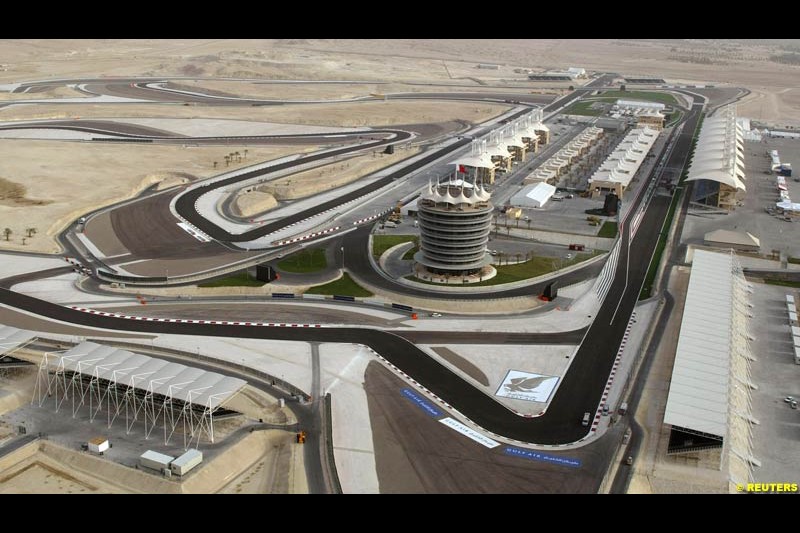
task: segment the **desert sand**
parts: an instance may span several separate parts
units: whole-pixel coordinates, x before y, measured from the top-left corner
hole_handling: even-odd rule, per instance
[[[308,125],[353,127],[368,126],[379,127],[397,124],[446,122],[455,119],[462,119],[477,123],[487,120],[507,110],[509,106],[473,102],[422,101],[391,101],[354,102],[335,104],[299,104],[279,106],[251,107],[223,107],[185,106],[165,104],[127,104],[123,105],[105,104],[47,104],[16,106],[0,109],[0,120],[7,121],[15,120],[87,118],[142,118],[146,117],[232,119]]]
[[[739,115],[784,125],[800,124],[800,67],[774,62],[774,58],[798,43],[773,40],[583,40],[561,39],[529,40],[197,40],[0,40],[3,63],[0,84],[74,77],[155,76],[183,76],[180,84],[247,96],[294,99],[351,97],[365,94],[430,90],[492,90],[492,86],[519,87],[519,91],[553,90],[554,84],[527,81],[524,70],[575,67],[616,72],[623,76],[658,76],[673,82],[728,84],[747,87],[753,92],[740,103]],[[0,226],[12,228],[11,242],[0,241],[0,246],[22,249],[20,237],[29,226],[40,231],[27,242],[25,250],[56,251],[51,236],[70,219],[91,208],[117,201],[166,176],[203,177],[213,174],[210,161],[225,155],[215,148],[192,148],[92,145],[47,141],[2,141],[0,155],[4,163],[0,177],[27,187],[26,197],[32,202],[0,200]],[[198,117],[312,125],[361,127],[461,119],[479,123],[508,108],[494,104],[417,101],[379,101],[375,102],[297,105],[249,108],[147,104],[123,105],[40,104],[0,108],[0,120],[87,117]],[[3,100],[76,96],[78,92],[64,86],[37,93],[23,94],[1,93]],[[255,84],[252,80],[335,80],[368,83],[317,84]],[[283,148],[255,155],[250,159],[274,157],[297,149]],[[496,64],[498,69],[478,69],[478,63]],[[211,78],[239,78],[237,82]]]
[[[304,39],[292,40],[112,40],[7,40],[0,43],[5,71],[0,72],[0,82],[8,83],[39,79],[74,76],[129,76],[133,75],[215,77],[297,80],[334,80],[492,84],[524,81],[524,75],[513,71],[518,68],[547,69],[573,66],[617,72],[623,75],[661,76],[667,79],[740,85],[775,98],[776,106],[758,105],[748,108],[755,118],[766,120],[800,120],[797,95],[780,91],[797,87],[798,67],[774,62],[771,57],[798,43],[788,40],[706,40],[542,39],[538,40],[500,39],[448,40],[425,39],[393,40]],[[477,69],[477,63],[499,64],[498,70]]]
[[[419,149],[415,147],[408,149],[400,149],[390,156],[380,152],[374,152],[302,172],[264,184],[257,189],[272,195],[278,200],[291,200],[303,198],[313,194],[345,185],[368,174],[397,163],[418,153]]]
[[[224,156],[231,151],[230,147],[193,147],[146,145],[120,145],[116,144],[18,140],[0,140],[0,157],[3,161],[0,189],[1,198],[3,183],[25,187],[22,197],[0,199],[0,232],[9,227],[12,231],[7,242],[0,233],[0,248],[34,252],[57,253],[59,249],[54,236],[69,223],[88,211],[132,197],[151,185],[169,179],[173,183],[186,179],[205,178],[225,171]],[[247,161],[229,166],[227,170],[315,148],[289,146],[269,147],[250,146]],[[26,228],[37,228],[37,233],[27,238]],[[219,161],[217,171],[213,167],[213,161]],[[26,245],[22,245],[22,237],[26,237]]]
[[[247,188],[238,192],[231,205],[234,214],[241,217],[251,217],[265,212],[277,207],[279,201],[296,200],[345,185],[371,173],[394,164],[419,152],[417,146],[409,149],[401,149],[390,156],[378,151],[318,167],[275,180],[255,188]]]

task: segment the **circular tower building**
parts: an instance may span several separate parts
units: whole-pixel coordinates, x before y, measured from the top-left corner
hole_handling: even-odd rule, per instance
[[[420,196],[418,203],[418,218],[420,229],[420,249],[414,256],[415,261],[433,274],[468,275],[478,273],[492,261],[486,249],[491,226],[493,206],[490,201],[490,193],[484,189],[482,185],[471,184],[459,179],[435,185],[431,184]]]

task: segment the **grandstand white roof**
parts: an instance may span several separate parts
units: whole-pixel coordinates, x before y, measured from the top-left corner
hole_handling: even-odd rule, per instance
[[[494,144],[488,144],[486,152],[489,156],[499,156],[507,159],[510,155],[508,147],[504,141],[500,141]]]
[[[247,384],[244,380],[175,363],[87,341],[80,344],[50,359],[50,365],[67,370],[190,403],[213,409],[218,407]]]
[[[462,165],[480,168],[494,168],[495,164],[491,161],[491,157],[485,152],[478,155],[468,155],[462,156],[457,159],[450,162],[450,164]]]
[[[13,327],[0,324],[0,356],[28,342],[36,336],[36,334],[27,330],[23,330]]]
[[[711,180],[743,191],[747,189],[742,181],[745,179],[741,129],[737,124],[733,106],[725,108],[715,116],[705,121],[699,135],[686,181]]]
[[[731,347],[731,329],[733,309],[733,259],[730,253],[716,253],[703,250],[695,250],[676,353],[664,420],[668,424],[721,437],[725,437],[727,425],[729,374]]]
[[[589,184],[620,183],[627,187],[638,169],[645,159],[647,154],[658,136],[658,132],[646,127],[632,129],[589,179]]]
[[[435,203],[446,203],[454,205],[463,204],[472,205],[489,201],[491,194],[484,188],[482,182],[476,186],[472,184],[459,179],[459,180],[433,184],[429,183],[428,187],[422,191],[418,199],[431,201]]]
[[[744,184],[739,178],[721,170],[716,170],[712,171],[693,173],[686,178],[686,181],[696,181],[705,179],[718,182],[743,191],[747,190]]]

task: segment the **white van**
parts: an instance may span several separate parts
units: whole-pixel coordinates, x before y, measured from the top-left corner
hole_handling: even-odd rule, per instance
[[[397,226],[397,224],[393,222],[389,221],[388,221],[384,223],[384,226],[390,228],[396,228]]]
[[[583,416],[582,422],[582,426],[588,426],[591,418],[590,412],[585,412]]]

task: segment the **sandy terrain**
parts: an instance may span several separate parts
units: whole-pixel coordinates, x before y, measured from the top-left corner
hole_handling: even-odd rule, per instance
[[[26,187],[25,196],[18,202],[8,199],[0,200],[0,231],[7,227],[13,231],[8,242],[0,235],[0,248],[53,253],[60,251],[53,237],[70,222],[88,211],[129,198],[148,187],[164,179],[203,178],[222,172],[225,168],[223,157],[232,150],[228,147],[186,147],[174,146],[67,143],[52,141],[30,141],[0,140],[0,160],[4,161],[1,176],[4,180]],[[251,164],[311,148],[250,146],[248,150],[247,163]],[[27,228],[37,228],[37,233],[22,245]],[[219,161],[218,170],[213,170],[213,161]],[[30,205],[38,201],[49,202],[43,205]],[[244,160],[236,166],[245,166]]]
[[[690,80],[741,85],[770,94],[796,86],[798,67],[783,65],[770,60],[770,56],[787,51],[779,49],[777,40],[737,41],[684,40],[554,39],[528,40],[475,39],[465,48],[463,40],[418,39],[414,40],[318,40],[140,40],[120,41],[98,40],[24,40],[0,41],[0,52],[7,70],[0,73],[0,81],[11,82],[62,76],[115,76],[138,75],[330,80],[441,82],[448,83],[476,80],[486,83],[521,81],[525,75],[513,71],[517,68],[547,69],[573,66],[618,72],[624,75],[662,76],[672,80]],[[498,70],[478,69],[477,63],[499,64]],[[800,110],[788,100],[786,109],[791,109],[796,119]]]
[[[189,106],[158,104],[96,104],[89,106],[78,104],[27,105],[0,109],[0,120],[17,120],[83,118],[155,117],[174,118],[221,118],[294,124],[349,127],[362,126],[377,127],[398,124],[446,122],[457,118],[477,123],[490,119],[508,109],[505,105],[468,102],[424,101],[373,101],[338,104],[317,104],[253,107],[223,107]]]
[[[22,461],[0,475],[0,494],[74,494],[97,493],[118,493],[125,492],[117,487],[104,483],[100,480],[86,476],[74,471],[70,471],[40,452]]]
[[[240,191],[231,203],[231,210],[234,215],[241,217],[250,217],[265,212],[274,208],[278,205],[274,196],[268,192],[248,189],[244,191]]]
[[[256,420],[261,419],[266,423],[279,424],[291,424],[296,422],[296,418],[290,409],[286,407],[280,408],[277,399],[254,387],[246,386],[241,392],[229,400],[226,404],[226,408],[240,412],[249,418]]]
[[[279,201],[298,199],[339,187],[352,182],[368,174],[397,163],[418,153],[420,149],[415,148],[397,150],[394,154],[388,155],[381,152],[374,152],[288,176],[259,186],[257,190],[271,195]]]
[[[250,98],[291,100],[342,99],[399,93],[440,92],[497,92],[497,88],[481,86],[472,80],[460,80],[459,85],[438,84],[414,85],[399,83],[364,83],[358,84],[336,83],[256,83],[248,81],[199,80],[176,81],[180,86],[188,88],[202,88],[238,97]],[[504,88],[503,92],[521,93],[542,92],[538,90],[533,91],[529,82],[509,81],[521,86],[514,88]]]
[[[298,489],[295,478],[301,478],[305,482],[302,468],[296,472],[298,466],[302,466],[302,447],[294,444],[294,434],[279,431],[271,430],[270,431],[255,433],[248,437],[254,440],[251,446],[259,446],[261,453],[256,455],[256,461],[217,492],[223,493],[246,494],[307,493],[307,486]]]
[[[250,433],[234,444],[228,451],[203,464],[180,484],[177,478],[168,480],[144,471],[132,469],[98,457],[68,449],[47,441],[33,442],[0,459],[0,494],[16,494],[145,493],[308,493],[301,447],[294,445],[294,433],[276,430],[268,430]]]
[[[13,100],[43,99],[52,98],[76,98],[89,96],[84,93],[65,86],[55,86],[38,92],[13,93],[0,91],[0,101]]]

